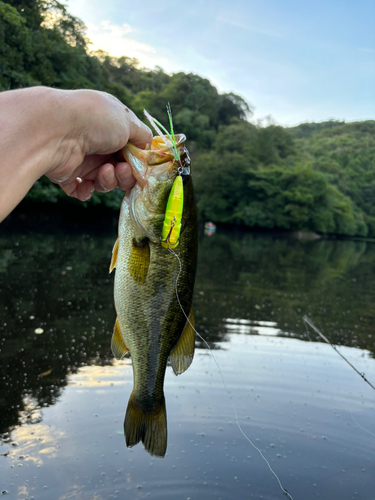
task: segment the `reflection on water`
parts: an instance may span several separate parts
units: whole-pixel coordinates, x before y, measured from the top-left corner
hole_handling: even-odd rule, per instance
[[[336,240],[302,241],[290,238],[269,235],[247,234],[235,236],[227,234],[217,234],[212,237],[204,239],[201,248],[196,300],[197,318],[210,340],[220,340],[228,326],[227,318],[247,320],[251,323],[273,322],[281,335],[291,336],[305,340],[317,340],[316,334],[307,331],[302,318],[305,314],[311,318],[317,326],[333,343],[363,348],[375,352],[374,322],[375,274],[375,243]]]
[[[209,498],[228,500],[235,498],[256,498],[279,499],[284,498],[264,462],[239,432],[229,397],[225,393],[214,362],[204,349],[198,348],[193,365],[182,377],[176,377],[168,369],[165,384],[168,416],[169,444],[166,457],[162,460],[147,455],[140,445],[130,450],[125,449],[122,422],[132,385],[130,360],[116,361],[111,367],[87,366],[70,376],[62,398],[54,405],[42,409],[42,422],[26,423],[15,428],[9,441],[0,446],[0,472],[3,487],[11,498],[66,499],[149,498],[162,499],[188,498],[202,500]],[[352,498],[371,499],[375,486],[375,435],[373,394],[326,344],[311,344],[300,340],[234,333],[214,353],[222,369],[243,429],[261,449],[295,499],[327,498],[348,500]],[[343,347],[344,355],[370,377],[375,378],[375,361],[359,350]]]
[[[177,378],[168,373],[166,384],[170,443],[165,461],[149,458],[140,445],[131,450],[124,449],[122,423],[131,384],[130,360],[114,363],[109,347],[115,315],[113,304],[113,277],[107,274],[115,233],[67,231],[22,233],[14,230],[0,239],[0,302],[2,314],[0,324],[0,455],[0,478],[5,478],[7,491],[16,498],[121,498],[129,491],[132,498],[208,498],[282,498],[259,457],[240,436],[212,360],[198,339],[196,359],[189,371]],[[214,349],[238,408],[241,423],[270,458],[287,489],[297,498],[373,498],[375,472],[374,439],[368,432],[375,433],[373,396],[354,372],[301,321],[306,313],[323,332],[374,382],[374,355],[375,243],[328,240],[302,241],[276,235],[219,233],[201,239],[195,299],[196,327]]]
[[[277,323],[268,321],[254,321],[243,319],[239,319],[227,318],[224,320],[226,323],[226,328],[228,333],[234,332],[237,333],[241,333],[249,335],[257,335],[276,336],[281,333],[277,327]]]

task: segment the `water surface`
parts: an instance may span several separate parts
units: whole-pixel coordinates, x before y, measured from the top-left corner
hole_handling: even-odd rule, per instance
[[[209,343],[220,366],[232,399],[226,393],[218,370],[203,342],[198,339],[194,363],[187,372],[176,378],[168,368],[165,387],[168,417],[168,450],[165,459],[151,458],[140,445],[130,450],[125,447],[122,424],[132,383],[131,360],[114,361],[109,346],[115,315],[113,304],[113,277],[107,271],[116,231],[66,228],[28,233],[15,229],[3,232],[0,244],[0,350],[0,489],[11,499],[51,499],[164,498],[179,499],[286,498],[264,462],[237,428],[232,402],[243,430],[262,451],[294,499],[375,499],[375,437],[374,392],[316,333],[307,328],[301,318],[306,313],[340,350],[373,384],[375,380],[374,298],[375,246],[372,242],[331,240],[303,241],[281,235],[220,233],[201,239],[195,299],[196,327]]]

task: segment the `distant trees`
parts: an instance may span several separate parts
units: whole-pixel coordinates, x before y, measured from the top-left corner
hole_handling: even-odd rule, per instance
[[[263,129],[247,123],[234,123],[220,130],[212,150],[198,155],[194,165],[197,179],[196,187],[201,218],[225,223],[242,224],[252,227],[298,229],[329,233],[366,236],[368,232],[366,218],[350,197],[331,182],[329,174],[313,167],[313,163],[299,151],[291,134],[285,129],[271,125]]]
[[[0,1],[0,90],[11,89],[41,84],[67,88],[84,86],[93,87],[90,78],[90,62],[95,63],[86,51],[85,26],[81,21],[69,14],[64,5],[54,0],[49,1],[31,0],[12,0],[7,3]]]
[[[127,57],[115,58],[104,52],[88,53],[85,25],[68,12],[65,6],[56,0],[11,0],[6,2],[0,1],[0,91],[40,84],[63,88],[91,88],[110,92],[133,109],[142,120],[144,107],[162,122],[166,122],[165,104],[171,103],[176,131],[181,131],[187,136],[189,149],[194,161],[193,168],[200,218],[217,222],[267,228],[280,228],[350,235],[375,236],[375,121],[348,123],[334,121],[304,124],[289,129],[273,124],[261,126],[250,123],[252,109],[244,99],[233,93],[220,94],[209,80],[194,74],[177,73],[169,76],[160,68],[149,70],[139,68],[136,60]],[[54,203],[59,199],[71,202],[58,187],[41,178],[27,196],[34,201]],[[89,204],[102,204],[115,209],[119,207],[122,195],[119,191],[104,195],[95,194]]]
[[[313,169],[326,175],[329,183],[339,192],[352,202],[352,208],[353,216],[358,224],[358,228],[354,234],[368,235],[375,236],[375,120],[361,122],[346,123],[342,122],[326,122],[314,125],[321,125],[315,132],[311,132],[303,138],[295,140],[300,157],[310,161]],[[301,126],[291,130],[292,134],[297,137]],[[315,124],[304,124],[308,126]]]

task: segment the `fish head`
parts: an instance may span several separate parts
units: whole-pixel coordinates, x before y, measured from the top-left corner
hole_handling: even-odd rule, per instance
[[[146,149],[141,149],[130,142],[123,148],[122,152],[126,160],[130,164],[134,176],[139,184],[143,187],[147,185],[151,179],[155,179],[160,182],[164,182],[168,179],[174,179],[178,173],[178,165],[173,155],[172,148],[166,145],[161,137],[157,136],[153,138],[151,145],[147,145]],[[184,146],[186,138],[182,133],[175,136],[177,149],[184,158],[188,157],[186,148]]]
[[[130,164],[134,176],[137,182],[126,199],[131,211],[133,218],[141,232],[149,237],[151,241],[160,242],[160,238],[167,201],[176,175],[181,175],[184,185],[190,177],[190,160],[187,150],[184,145],[186,138],[182,133],[175,136],[177,149],[180,156],[180,162],[176,161],[171,147],[166,144],[161,137],[154,137],[151,144],[145,149],[141,149],[129,142],[122,151],[126,161]]]

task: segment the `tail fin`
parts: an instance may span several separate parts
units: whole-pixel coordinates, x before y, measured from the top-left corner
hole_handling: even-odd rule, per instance
[[[160,404],[157,409],[150,412],[145,412],[137,403],[133,393],[132,393],[129,400],[124,423],[124,428],[127,448],[133,447],[141,440],[146,450],[151,455],[163,458],[165,456],[167,445],[167,425],[165,401],[164,396]]]

